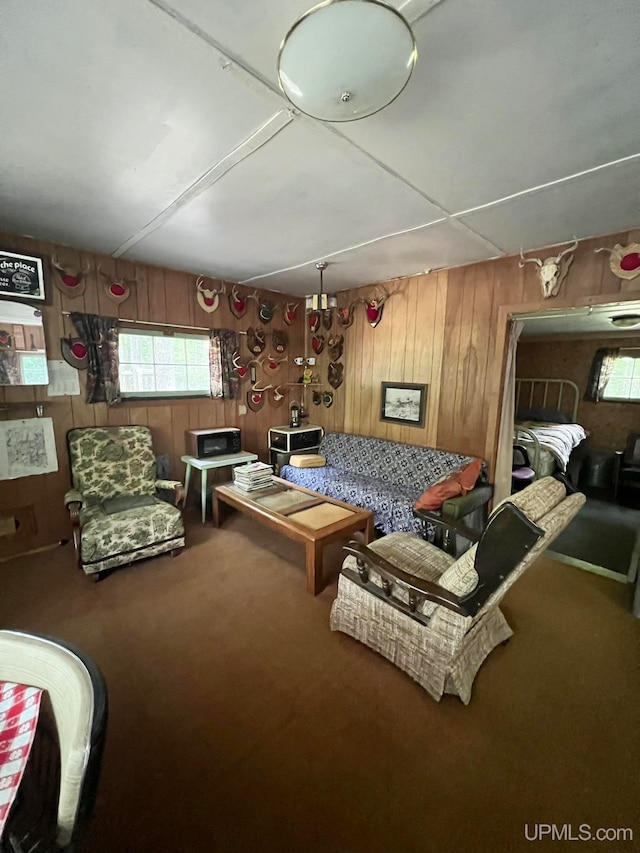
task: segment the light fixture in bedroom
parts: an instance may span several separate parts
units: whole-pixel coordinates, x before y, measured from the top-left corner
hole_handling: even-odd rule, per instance
[[[613,325],[619,328],[631,328],[640,325],[640,314],[631,314],[627,315],[621,315],[608,318]]]
[[[372,115],[390,104],[402,91],[410,79],[417,57],[417,48],[411,28],[403,16],[395,9],[380,0],[325,0],[309,10],[294,23],[282,42],[278,58],[278,76],[280,87],[290,102],[303,113],[324,121],[335,122],[353,121]]]

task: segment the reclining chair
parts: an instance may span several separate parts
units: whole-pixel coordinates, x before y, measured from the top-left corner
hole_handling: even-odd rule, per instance
[[[94,806],[105,739],[108,711],[107,691],[104,679],[96,664],[82,651],[62,641],[34,634],[4,630],[0,634],[0,680],[39,688],[44,691],[33,746],[0,842],[0,853],[75,853],[88,825]]]
[[[454,532],[476,543],[458,559],[413,534],[392,533],[367,546],[352,541],[345,549],[350,554],[344,561],[330,618],[331,628],[348,634],[375,650],[409,674],[438,701],[445,692],[458,695],[465,705],[470,701],[473,680],[483,661],[497,645],[506,641],[513,633],[498,606],[507,590],[574,517],[586,500],[583,494],[575,492],[568,481],[546,476],[507,499],[494,510],[480,537],[458,521],[427,519],[451,527]]]
[[[174,504],[181,499],[183,491],[180,481],[156,479],[151,431],[145,426],[75,428],[68,432],[67,439],[73,487],[65,496],[65,504],[70,512],[78,564],[94,581],[105,570],[169,551],[175,556],[184,545],[184,526],[180,510],[158,497],[157,493],[168,492],[174,495]]]

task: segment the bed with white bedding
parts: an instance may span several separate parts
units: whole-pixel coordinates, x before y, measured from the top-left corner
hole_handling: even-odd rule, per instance
[[[569,470],[572,456],[576,456],[576,450],[587,437],[585,429],[576,422],[579,397],[579,389],[572,381],[555,379],[516,379],[516,406],[517,418],[514,428],[514,444],[524,447],[537,479],[561,471],[565,474]]]

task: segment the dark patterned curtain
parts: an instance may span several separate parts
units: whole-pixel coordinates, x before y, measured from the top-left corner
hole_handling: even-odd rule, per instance
[[[211,391],[213,397],[222,397],[228,399],[240,399],[240,384],[236,369],[233,364],[233,354],[239,350],[239,343],[236,331],[222,329],[220,330],[212,330],[210,342],[210,361]]]
[[[12,385],[16,385],[20,384],[20,374],[18,362],[18,356],[16,352],[12,350],[0,350],[0,386]]]
[[[619,348],[601,348],[596,351],[592,364],[584,397],[584,401],[600,402],[607,383],[611,376],[617,358],[619,354]]]
[[[88,362],[86,389],[86,403],[106,402],[111,405],[120,402],[118,347],[118,318],[72,312],[71,319],[78,334],[87,348]]]

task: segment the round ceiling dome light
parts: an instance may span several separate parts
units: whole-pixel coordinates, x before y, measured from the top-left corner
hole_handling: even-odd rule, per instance
[[[611,323],[615,326],[621,328],[631,328],[640,325],[640,314],[630,314],[628,315],[621,315],[609,318]]]
[[[391,103],[402,91],[410,79],[417,57],[417,49],[413,34],[406,20],[398,11],[379,0],[326,0],[308,11],[295,22],[283,40],[278,57],[278,77],[281,88],[290,102],[303,113],[327,122],[346,122],[370,116]]]

